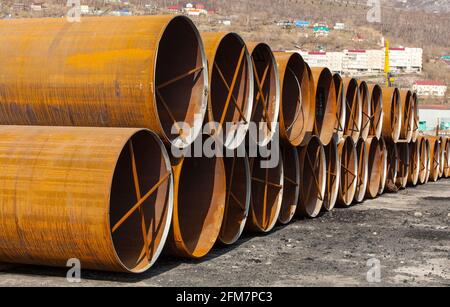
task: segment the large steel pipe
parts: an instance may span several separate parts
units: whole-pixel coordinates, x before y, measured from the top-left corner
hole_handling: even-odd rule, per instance
[[[419,138],[419,102],[417,92],[413,92],[412,99],[413,105],[413,109],[414,123],[413,128],[412,141],[416,143],[418,136]]]
[[[388,172],[388,152],[387,145],[383,136],[378,140],[380,141],[380,145],[382,152],[382,169],[380,187],[378,194],[378,195],[382,195],[384,193],[387,180]]]
[[[351,136],[346,136],[340,143],[338,147],[341,164],[341,174],[339,191],[338,198],[338,204],[341,206],[347,207],[351,205],[355,197],[357,187],[358,167],[358,159],[357,154],[356,147]]]
[[[400,91],[396,88],[383,88],[383,108],[384,112],[382,130],[382,134],[386,141],[390,141],[395,143],[399,142],[402,125],[402,111],[401,104]]]
[[[439,176],[441,168],[442,159],[440,138],[438,137],[428,137],[428,138],[430,145],[430,175],[429,180],[433,181],[431,182],[436,182],[439,178]]]
[[[326,188],[326,158],[324,148],[318,137],[312,137],[307,145],[299,149],[300,175],[300,198],[297,212],[301,216],[312,218],[317,217],[321,211],[324,200],[324,196]]]
[[[226,173],[224,160],[218,157],[212,158],[201,157],[203,158],[184,158],[172,161],[174,176],[174,190],[175,196],[172,226],[167,246],[169,254],[175,255],[181,257],[197,259],[203,257],[208,254],[216,242],[219,236],[223,220],[227,193],[226,186]]]
[[[139,17],[85,17],[81,23],[68,23],[64,18],[0,20],[0,66],[2,70],[0,81],[2,92],[0,96],[0,124],[76,126],[145,127],[157,132],[164,140],[177,147],[185,147],[194,141],[201,129],[207,106],[207,90],[208,84],[207,63],[200,36],[194,25],[188,18],[179,16],[145,16]],[[186,129],[186,125],[181,126],[178,122],[182,122],[194,129]]]
[[[418,183],[421,170],[421,142],[416,141],[410,143],[409,146],[410,165],[408,179],[408,184],[412,186],[416,186]]]
[[[238,152],[235,150],[235,157],[224,157],[225,170],[226,174],[227,190],[224,216],[219,236],[219,241],[225,245],[230,245],[235,243],[241,235],[244,229],[247,219],[250,207],[251,187],[251,177],[249,161],[247,157],[239,157]]]
[[[445,142],[445,138],[441,136],[440,138],[439,136],[440,148],[440,164],[439,175],[439,179],[443,177],[444,177],[445,167],[445,161],[446,157],[445,146],[446,146]]]
[[[396,181],[397,188],[402,189],[406,188],[408,181],[410,169],[410,161],[409,144],[407,143],[399,143],[398,145],[397,143],[398,165],[398,172],[397,176]]]
[[[367,188],[369,175],[369,157],[365,142],[361,137],[356,145],[357,159],[358,166],[357,171],[358,169],[357,176],[357,183],[355,195],[355,202],[360,203],[364,200]]]
[[[267,44],[261,43],[249,43],[248,46],[252,59],[255,91],[254,92],[253,109],[251,117],[251,121],[257,125],[258,131],[258,135],[254,140],[261,146],[265,146],[271,141],[276,130],[279,116],[281,92],[279,78],[279,73],[274,55],[271,49]]]
[[[300,188],[300,170],[298,153],[296,148],[290,145],[284,145],[281,150],[282,152],[284,183],[283,197],[280,212],[278,219],[278,223],[285,225],[290,223],[296,212],[299,198]]]
[[[340,178],[341,171],[339,151],[338,150],[338,143],[334,137],[329,144],[325,147],[326,163],[326,189],[324,197],[323,208],[325,211],[329,211],[333,210],[336,204],[339,190]]]
[[[65,267],[69,259],[76,258],[80,260],[82,268],[87,269],[139,273],[146,271],[156,260],[161,252],[169,231],[173,205],[173,181],[169,157],[159,137],[147,130],[110,128],[33,127],[27,126],[1,126],[0,131],[0,198],[2,205],[0,212],[0,229],[1,235],[0,262]]]
[[[250,215],[247,221],[247,227],[250,231],[262,233],[267,233],[274,229],[280,213],[283,196],[283,187],[285,183],[282,157],[280,156],[278,161],[269,161],[276,159],[276,149],[272,149],[272,153],[270,158],[259,157],[250,159],[250,166],[252,177],[251,194]],[[273,143],[268,144],[267,148],[273,147]],[[271,165],[273,163],[276,165]]]
[[[214,122],[218,127],[211,132],[221,137],[225,146],[229,149],[235,149],[240,146],[245,139],[248,131],[252,113],[254,90],[254,79],[251,56],[243,39],[237,33],[213,32],[205,32],[201,34],[204,44],[208,60],[210,84],[209,88],[208,117],[209,122]]]
[[[314,127],[315,135],[317,135],[324,146],[328,145],[331,141],[334,135],[336,127],[338,126],[337,107],[337,100],[334,80],[331,71],[327,68],[311,68],[314,82],[315,96],[315,122]]]
[[[366,197],[372,199],[377,198],[379,193],[380,187],[380,183],[382,179],[384,164],[383,166],[384,158],[383,148],[379,139],[375,137],[369,137],[365,143],[367,153],[368,157],[368,181],[366,191]]]
[[[345,96],[345,92],[344,83],[342,77],[337,73],[333,74],[333,78],[335,85],[336,96],[337,108],[337,114],[336,112],[337,122],[335,128],[335,135],[337,135],[337,139],[339,140],[343,138],[346,119],[346,111]]]
[[[358,81],[361,103],[362,110],[361,127],[360,138],[364,141],[366,141],[369,135],[370,131],[372,127],[373,116],[372,109],[372,104],[369,87],[366,81]]]
[[[311,70],[298,53],[275,52],[275,58],[276,58],[280,76],[281,98],[279,122],[280,126],[280,137],[294,146],[305,145],[313,133],[315,116],[314,93],[314,87]]]
[[[377,137],[379,140],[382,134],[383,119],[384,115],[383,104],[383,94],[382,89],[379,85],[372,84],[368,85],[370,97],[371,121],[369,135],[371,137]]]
[[[409,90],[401,90],[400,93],[401,104],[402,114],[402,123],[401,127],[400,140],[407,142],[405,143],[410,143],[412,139],[414,130],[414,125],[415,119],[414,108],[413,93]]]
[[[361,97],[357,80],[353,78],[344,78],[344,85],[346,93],[345,103],[346,105],[346,122],[345,126],[344,135],[352,137],[354,143],[356,144],[361,134],[362,122],[362,104]]]
[[[430,173],[430,144],[427,138],[420,136],[419,136],[416,142],[420,144],[420,157],[419,178],[419,182],[420,184],[424,184],[428,182],[429,177]]]
[[[443,144],[444,150],[444,177],[449,178],[450,178],[450,138],[446,137],[445,139],[444,137],[444,146]]]
[[[397,183],[397,179],[399,168],[399,158],[397,144],[392,142],[387,142],[387,150],[388,154],[387,163],[387,175],[385,189],[386,190],[390,192],[398,192],[398,188],[396,184]]]

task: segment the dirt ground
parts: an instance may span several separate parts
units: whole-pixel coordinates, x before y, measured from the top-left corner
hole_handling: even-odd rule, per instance
[[[298,220],[285,227],[280,227],[268,236],[244,236],[237,245],[229,248],[216,248],[204,261],[191,261],[163,258],[146,274],[137,276],[83,271],[81,286],[297,286],[450,286],[450,179],[402,191],[397,194],[387,194],[378,199],[347,209],[338,209],[315,220]],[[72,286],[66,280],[66,270],[40,267],[1,265],[0,270],[0,286]],[[367,260],[376,258],[381,263],[381,283],[368,283],[367,278]]]

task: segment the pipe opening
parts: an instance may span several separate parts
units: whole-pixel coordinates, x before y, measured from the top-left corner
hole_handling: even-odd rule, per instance
[[[341,172],[339,158],[338,145],[335,139],[333,138],[330,143],[330,144],[325,147],[326,163],[326,188],[323,205],[324,210],[329,212],[334,209],[337,200],[339,188],[340,178],[340,174]]]
[[[397,192],[398,190],[397,185],[396,187],[397,178],[399,167],[399,158],[397,144],[395,143],[389,142],[387,143],[388,157],[387,179],[386,182],[386,189],[391,192]]]
[[[244,141],[248,128],[252,110],[254,90],[252,65],[249,53],[245,44],[241,37],[234,33],[229,33],[222,38],[215,52],[214,60],[210,60],[212,67],[210,98],[210,109],[211,107],[210,121],[214,121],[220,124],[226,133],[225,146],[230,149],[235,149]],[[227,123],[233,124],[233,127],[225,127]],[[207,45],[206,48],[214,48]]]
[[[396,88],[385,88],[383,91],[383,110],[385,110],[384,114],[383,125],[383,135],[387,141],[398,142],[400,138],[401,129],[402,121],[402,113],[400,91]]]
[[[195,258],[200,258],[204,256],[211,250],[219,235],[222,223],[226,198],[226,174],[223,159],[219,158],[185,158],[182,163],[182,167],[179,174],[178,193],[174,217],[176,223],[180,229],[174,230],[176,238],[181,239],[183,246],[182,254]]]
[[[318,137],[312,137],[307,146],[301,148],[299,157],[301,182],[300,191],[300,200],[298,208],[298,211],[300,215],[313,218],[318,216],[322,208],[326,186],[326,160],[324,148]]]
[[[226,158],[224,159],[227,182],[227,191],[224,216],[219,238],[220,242],[227,245],[231,245],[237,241],[241,235],[244,229],[249,211],[250,203],[250,197],[251,181],[249,161],[246,157],[242,158],[236,156],[233,158]]]
[[[274,227],[279,217],[284,190],[284,179],[283,162],[280,156],[277,166],[269,168],[263,167],[262,163],[269,163],[269,160],[264,158],[259,157],[250,160],[250,167],[252,175],[251,196],[251,201],[250,210],[252,218],[247,221],[249,229],[253,231],[265,233],[270,232]],[[268,146],[272,146],[271,142]]]
[[[403,122],[401,126],[401,130],[400,137],[402,140],[406,140],[407,143],[411,142],[413,134],[414,118],[414,104],[412,94],[412,92],[408,90],[409,91],[400,91],[401,102],[402,108],[402,116]]]
[[[359,89],[361,100],[362,113],[361,128],[360,138],[361,138],[365,141],[368,137],[371,129],[372,117],[375,114],[372,111],[371,99],[368,86],[366,82],[365,81],[361,81],[360,83],[359,81]]]
[[[354,143],[358,143],[357,142],[361,134],[362,122],[362,106],[359,88],[357,80],[352,78],[352,79],[345,79],[346,89],[346,119],[345,130],[344,135],[352,137]]]
[[[368,153],[366,149],[365,141],[360,138],[356,146],[358,169],[357,167],[358,172],[357,185],[355,195],[355,202],[363,202],[366,192],[368,181],[368,175],[369,171],[368,166]]]
[[[444,175],[447,179],[448,178],[450,177],[450,141],[449,137],[444,139],[445,143],[444,148],[445,148],[444,153],[445,153],[444,158]]]
[[[397,145],[398,163],[398,172],[397,177],[396,184],[399,189],[403,189],[407,186],[410,168],[410,161],[409,144],[407,143],[398,143]]]
[[[280,224],[287,224],[291,221],[295,214],[297,207],[299,197],[300,187],[300,174],[299,159],[297,149],[289,145],[282,147],[283,161],[284,187],[281,208],[278,220]]]
[[[110,223],[112,231],[112,237],[116,254],[123,265],[128,271],[137,273],[145,271],[155,262],[161,252],[169,231],[173,205],[173,197],[172,174],[169,159],[161,142],[149,132],[144,130],[137,133],[131,138],[120,154],[114,173],[111,190],[110,205]],[[141,204],[138,209],[130,213],[131,209],[137,204]]]
[[[341,176],[339,192],[339,205],[347,207],[351,205],[354,199],[356,192],[358,176],[358,160],[357,156],[356,147],[351,137],[347,136],[339,145],[339,150],[341,162]]]
[[[418,185],[421,168],[421,143],[417,141],[409,144],[410,161],[410,165],[408,183],[413,186],[414,186]]]
[[[265,146],[271,141],[276,129],[276,124],[278,120],[280,104],[280,92],[279,75],[275,59],[270,47],[266,44],[261,43],[256,45],[252,51],[252,55],[254,82],[255,89],[254,94],[253,108],[251,120],[258,125],[258,142],[261,146]],[[260,126],[261,122],[265,125]]]
[[[430,180],[434,182],[436,182],[439,178],[441,159],[441,147],[440,142],[438,138],[429,138],[430,144]]]
[[[387,145],[383,136],[379,139],[380,143],[380,147],[382,151],[382,169],[380,187],[378,195],[379,194],[380,195],[384,193],[387,180],[388,170],[388,152]]]
[[[337,111],[336,116],[338,120],[337,120],[335,128],[335,133],[338,137],[339,140],[343,138],[346,118],[345,97],[344,85],[342,77],[338,74],[337,73],[333,75],[334,85],[335,85],[336,101],[336,105]]]
[[[313,68],[312,71],[315,82],[315,130],[323,145],[328,145],[333,137],[338,121],[337,113],[338,111],[337,106],[335,85],[331,71],[328,69]]]
[[[379,85],[371,85],[369,88],[371,100],[370,104],[371,108],[371,120],[369,137],[375,137],[380,138],[382,133],[383,117],[383,105],[382,90]]]
[[[155,93],[158,115],[161,126],[167,138],[175,145],[179,147],[185,147],[194,141],[202,127],[207,105],[207,98],[206,91],[208,84],[207,62],[200,36],[194,25],[188,18],[179,16],[174,18],[167,26],[159,42],[155,73]],[[191,135],[186,129],[182,129],[176,122],[183,122],[188,124],[195,130]],[[172,127],[177,128],[178,133],[172,133]],[[200,113],[200,118],[194,117]]]
[[[368,153],[368,180],[366,192],[366,197],[373,199],[377,197],[379,192],[380,187],[380,183],[382,179],[383,167],[383,150],[382,145],[379,140],[375,137],[368,139],[366,143],[366,149]]]

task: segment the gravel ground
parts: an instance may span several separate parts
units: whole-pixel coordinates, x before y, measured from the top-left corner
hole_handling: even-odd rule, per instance
[[[397,194],[387,194],[378,199],[366,202],[348,209],[338,209],[315,220],[298,220],[285,227],[279,227],[271,234],[264,236],[245,236],[235,246],[228,248],[217,247],[204,261],[191,261],[163,258],[146,274],[135,276],[87,271],[82,271],[82,281],[79,286],[292,286],[450,286],[450,179],[402,191]],[[0,286],[70,286],[65,277],[67,270],[27,266],[0,265]],[[367,263],[370,258],[380,261],[381,283],[370,283],[366,280],[370,268]]]

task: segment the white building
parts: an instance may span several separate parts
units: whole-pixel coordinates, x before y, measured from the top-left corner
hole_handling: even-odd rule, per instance
[[[344,53],[342,52],[327,52],[327,59],[328,63],[327,66],[331,71],[341,73],[343,72],[343,63]]]
[[[438,81],[426,80],[419,80],[421,81],[416,81],[413,85],[413,90],[417,91],[418,96],[426,96],[445,97],[447,90],[447,85],[442,82]]]
[[[392,71],[409,73],[410,72],[418,72],[422,71],[422,66],[423,48],[405,48],[401,47],[399,48],[390,48],[389,58],[390,62],[390,67]]]
[[[367,50],[367,57],[368,61],[367,65],[368,69],[368,72],[373,73],[379,73],[384,71],[385,58],[385,54],[384,50]]]
[[[419,104],[419,129],[422,131],[430,131],[435,130],[439,124],[441,130],[446,130],[450,129],[450,106],[442,105],[423,105]]]
[[[364,72],[368,71],[368,56],[366,50],[344,50],[343,63],[342,65],[345,72]]]

